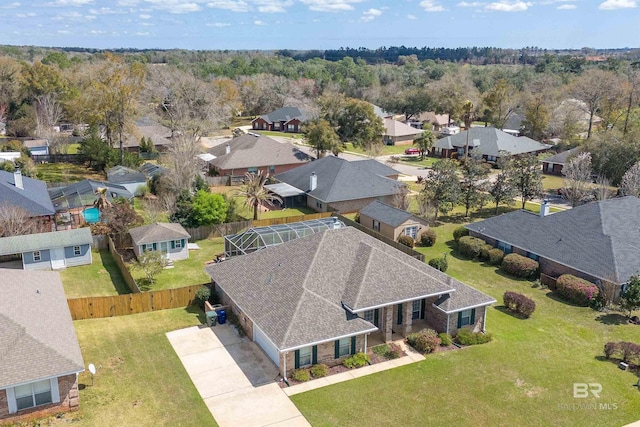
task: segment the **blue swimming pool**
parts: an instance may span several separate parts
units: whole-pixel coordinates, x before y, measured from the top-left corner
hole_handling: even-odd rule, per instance
[[[84,210],[82,214],[84,218],[87,223],[96,223],[100,221],[100,213],[98,209],[94,207],[93,208],[89,208]]]

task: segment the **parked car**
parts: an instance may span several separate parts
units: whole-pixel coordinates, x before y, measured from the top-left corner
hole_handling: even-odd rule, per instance
[[[408,148],[405,150],[405,154],[408,155],[413,155],[420,154],[420,150],[417,148]]]

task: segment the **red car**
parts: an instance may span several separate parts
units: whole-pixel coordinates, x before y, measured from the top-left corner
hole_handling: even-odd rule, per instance
[[[408,148],[405,150],[405,154],[408,155],[413,155],[420,154],[420,150],[416,148]]]

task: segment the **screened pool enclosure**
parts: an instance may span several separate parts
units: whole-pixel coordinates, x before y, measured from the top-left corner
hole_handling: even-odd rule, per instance
[[[268,247],[278,245],[283,243],[330,229],[335,229],[345,227],[344,223],[340,221],[335,217],[329,217],[327,218],[261,227],[251,228],[242,233],[225,236],[225,256],[229,257],[251,253]]]

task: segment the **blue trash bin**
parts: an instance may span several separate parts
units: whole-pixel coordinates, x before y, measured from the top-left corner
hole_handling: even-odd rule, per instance
[[[225,324],[227,319],[226,310],[218,310],[217,313],[217,320],[219,324]]]

